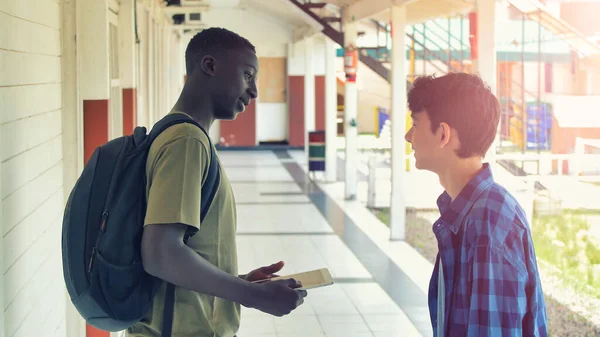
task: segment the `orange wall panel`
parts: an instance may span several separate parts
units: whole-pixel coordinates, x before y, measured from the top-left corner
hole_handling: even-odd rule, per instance
[[[136,93],[136,88],[125,88],[122,95],[123,105],[123,135],[128,135],[132,134],[135,127],[137,123],[137,116]]]
[[[93,152],[97,147],[107,142],[109,137],[109,100],[85,100],[83,105],[84,123],[84,161],[86,164]]]
[[[325,130],[325,121],[326,101],[325,103],[326,97],[325,76],[315,76],[315,130]]]
[[[289,146],[304,146],[304,140],[305,136],[304,131],[304,76],[289,76],[289,130]]]
[[[221,120],[220,123],[220,135],[221,141],[218,143],[223,146],[256,146],[256,105],[255,100],[252,100],[250,104],[247,106],[245,111],[239,114],[236,119],[231,121]]]

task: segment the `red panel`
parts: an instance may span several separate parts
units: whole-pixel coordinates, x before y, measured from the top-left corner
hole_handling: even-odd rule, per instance
[[[294,146],[304,146],[305,142],[304,125],[304,76],[289,76],[289,145]]]
[[[478,39],[477,28],[477,12],[470,12],[468,15],[469,21],[469,25],[470,33],[469,38],[471,50],[471,60],[476,60],[478,57],[477,47],[478,45],[477,43]]]
[[[315,76],[315,118],[316,118],[315,122],[316,130],[325,130],[325,113],[326,105],[325,101],[326,99],[325,76]]]
[[[109,127],[109,100],[85,100],[83,105],[84,121],[84,161],[86,164],[93,152],[97,147],[107,142],[109,133],[108,131]]]
[[[544,76],[545,82],[545,92],[551,93],[552,92],[553,72],[553,64],[551,63],[545,63],[544,68],[545,72]]]
[[[132,134],[137,122],[136,92],[136,88],[129,88],[127,89],[123,89],[123,134],[128,135]]]
[[[256,107],[255,102],[253,99],[244,112],[239,114],[236,119],[231,121],[221,120],[220,123],[220,138],[223,140],[218,143],[224,146],[256,146]]]
[[[105,331],[99,330],[89,325],[86,325],[86,337],[110,337],[110,333]]]
[[[86,163],[95,149],[108,141],[109,117],[109,100],[85,100],[83,105],[84,121],[84,163]],[[86,337],[109,337],[110,333],[95,328],[89,325],[86,325]]]

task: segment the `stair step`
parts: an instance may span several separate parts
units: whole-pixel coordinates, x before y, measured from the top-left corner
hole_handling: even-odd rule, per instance
[[[322,19],[326,22],[341,22],[341,18],[339,17],[323,17]]]
[[[317,8],[317,9],[325,7],[328,4],[324,3],[307,3],[303,5],[305,8],[310,9]]]

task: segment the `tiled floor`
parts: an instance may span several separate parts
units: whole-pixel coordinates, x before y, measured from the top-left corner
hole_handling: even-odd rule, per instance
[[[238,251],[240,272],[246,272],[257,267],[283,260],[287,264],[280,274],[287,274],[325,267],[329,269],[336,283],[332,286],[310,290],[304,304],[290,315],[280,318],[270,316],[258,311],[244,308],[242,314],[242,325],[237,337],[336,337],[427,336],[432,333],[426,329],[429,319],[421,304],[425,301],[423,289],[426,285],[419,284],[414,294],[400,294],[400,298],[417,296],[420,306],[414,310],[407,306],[392,289],[394,278],[381,278],[380,269],[374,267],[379,261],[391,270],[399,271],[397,252],[397,246],[391,247],[367,223],[349,225],[350,218],[329,213],[336,211],[331,204],[325,210],[319,203],[330,191],[319,190],[306,194],[307,187],[289,172],[289,163],[298,161],[302,167],[305,158],[303,153],[296,151],[277,156],[274,152],[237,152],[221,151],[219,156],[232,184],[238,206]],[[424,281],[426,276],[416,274],[407,276],[408,282]],[[405,247],[403,251],[409,256],[415,252]],[[376,247],[376,252],[365,251],[364,247]],[[357,209],[352,210],[351,218],[356,219]],[[364,262],[374,258],[379,259],[372,264]],[[432,267],[423,262],[424,270]],[[355,202],[351,207],[364,207]],[[365,240],[370,241],[370,246],[364,244]],[[332,219],[338,220],[334,226]],[[410,309],[406,313],[401,308]]]

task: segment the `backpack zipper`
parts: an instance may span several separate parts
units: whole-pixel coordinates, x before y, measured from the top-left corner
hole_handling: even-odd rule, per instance
[[[88,265],[88,273],[91,273],[93,265],[94,260],[97,252],[97,247],[99,242],[100,236],[99,234],[98,236],[95,245],[92,250],[92,254]],[[104,211],[102,214],[101,221],[100,232],[105,232],[106,228],[106,223],[108,215],[108,211]]]

